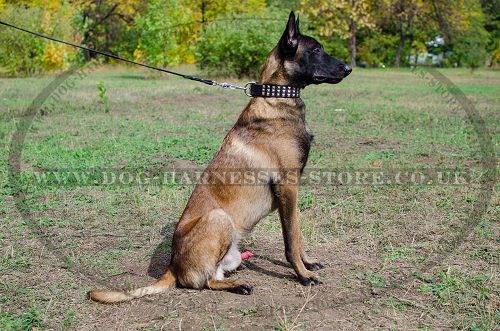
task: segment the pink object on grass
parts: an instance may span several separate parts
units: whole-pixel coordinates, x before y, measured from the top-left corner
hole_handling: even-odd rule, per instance
[[[253,253],[249,251],[244,251],[246,252],[241,253],[241,257],[243,260],[247,260],[248,259],[254,255]]]

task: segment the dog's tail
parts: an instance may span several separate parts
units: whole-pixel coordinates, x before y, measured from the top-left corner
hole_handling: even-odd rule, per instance
[[[153,284],[145,287],[140,288],[130,291],[108,290],[101,290],[97,289],[89,292],[88,295],[91,300],[103,303],[109,304],[123,302],[128,301],[148,295],[162,293],[175,284],[176,280],[175,275],[168,269],[165,274],[157,281]]]

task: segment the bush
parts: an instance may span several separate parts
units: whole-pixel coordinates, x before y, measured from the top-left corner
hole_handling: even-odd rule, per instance
[[[287,19],[285,12],[269,9],[266,16],[228,16],[206,25],[200,40],[196,45],[195,55],[198,66],[209,74],[219,76],[225,75],[246,76],[256,76],[267,55],[277,43],[283,32]]]
[[[192,50],[190,47],[194,41],[194,27],[195,25],[192,20],[192,14],[186,7],[182,7],[177,0],[152,0],[148,5],[146,12],[136,18],[136,27],[139,37],[137,48],[134,52],[134,58],[139,61],[144,61],[151,65],[164,66],[186,62],[192,62]]]
[[[48,41],[14,29],[2,26],[0,29],[0,65],[7,74],[12,76],[17,75],[21,75],[25,76],[39,73],[45,70],[51,70],[60,69],[66,66],[75,52],[75,50],[67,46]],[[35,7],[27,7],[16,5],[6,5],[0,13],[0,18],[4,21],[30,30],[48,34],[52,36],[64,39],[71,39],[72,35],[72,10],[69,5],[63,4],[58,6],[52,10]]]
[[[19,74],[28,75],[42,71],[43,67],[43,62],[44,44],[43,40],[34,36],[6,27],[2,26],[0,36],[0,64],[9,75],[15,75]],[[40,27],[42,19],[42,10],[38,8],[27,8],[10,6],[6,6],[0,16],[1,20],[14,24],[18,24],[27,29],[36,30]]]
[[[366,63],[369,67],[384,65],[388,65],[394,63],[397,48],[398,36],[394,36],[389,34],[384,34],[376,31],[372,33],[360,43],[358,53],[360,61]],[[400,61],[404,62],[404,56]]]
[[[455,58],[457,63],[461,66],[465,66],[473,70],[474,70],[485,65],[486,59],[486,50],[488,38],[489,36],[487,31],[480,26],[475,26],[474,28],[467,31],[458,37],[454,45],[452,57]]]

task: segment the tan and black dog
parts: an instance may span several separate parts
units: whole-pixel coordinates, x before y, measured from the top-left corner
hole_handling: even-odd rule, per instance
[[[150,294],[159,293],[176,284],[185,288],[223,290],[249,295],[253,288],[242,280],[224,279],[224,273],[234,270],[242,263],[238,245],[239,239],[251,231],[258,222],[271,212],[278,209],[284,238],[286,259],[290,262],[303,285],[320,284],[319,280],[313,271],[322,268],[321,264],[309,258],[304,251],[298,220],[298,178],[306,164],[313,137],[305,121],[305,106],[300,98],[253,97],[223,141],[222,145],[205,171],[206,175],[227,169],[274,169],[265,179],[265,185],[228,185],[222,180],[213,180],[211,185],[199,184],[195,188],[175,229],[173,239],[170,265],[164,275],[155,284],[128,292],[108,290],[93,290],[88,294],[92,300],[104,303],[122,302]],[[286,28],[278,44],[269,54],[261,72],[260,83],[291,86],[301,88],[311,84],[338,83],[351,72],[352,68],[327,54],[319,42],[310,37],[300,34],[295,15],[291,11]]]

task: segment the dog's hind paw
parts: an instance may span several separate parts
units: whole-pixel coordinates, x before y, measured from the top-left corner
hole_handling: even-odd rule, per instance
[[[238,294],[244,295],[248,295],[252,294],[253,290],[253,287],[249,285],[245,284],[243,284],[238,286],[237,286],[232,289],[231,288],[231,292]]]

